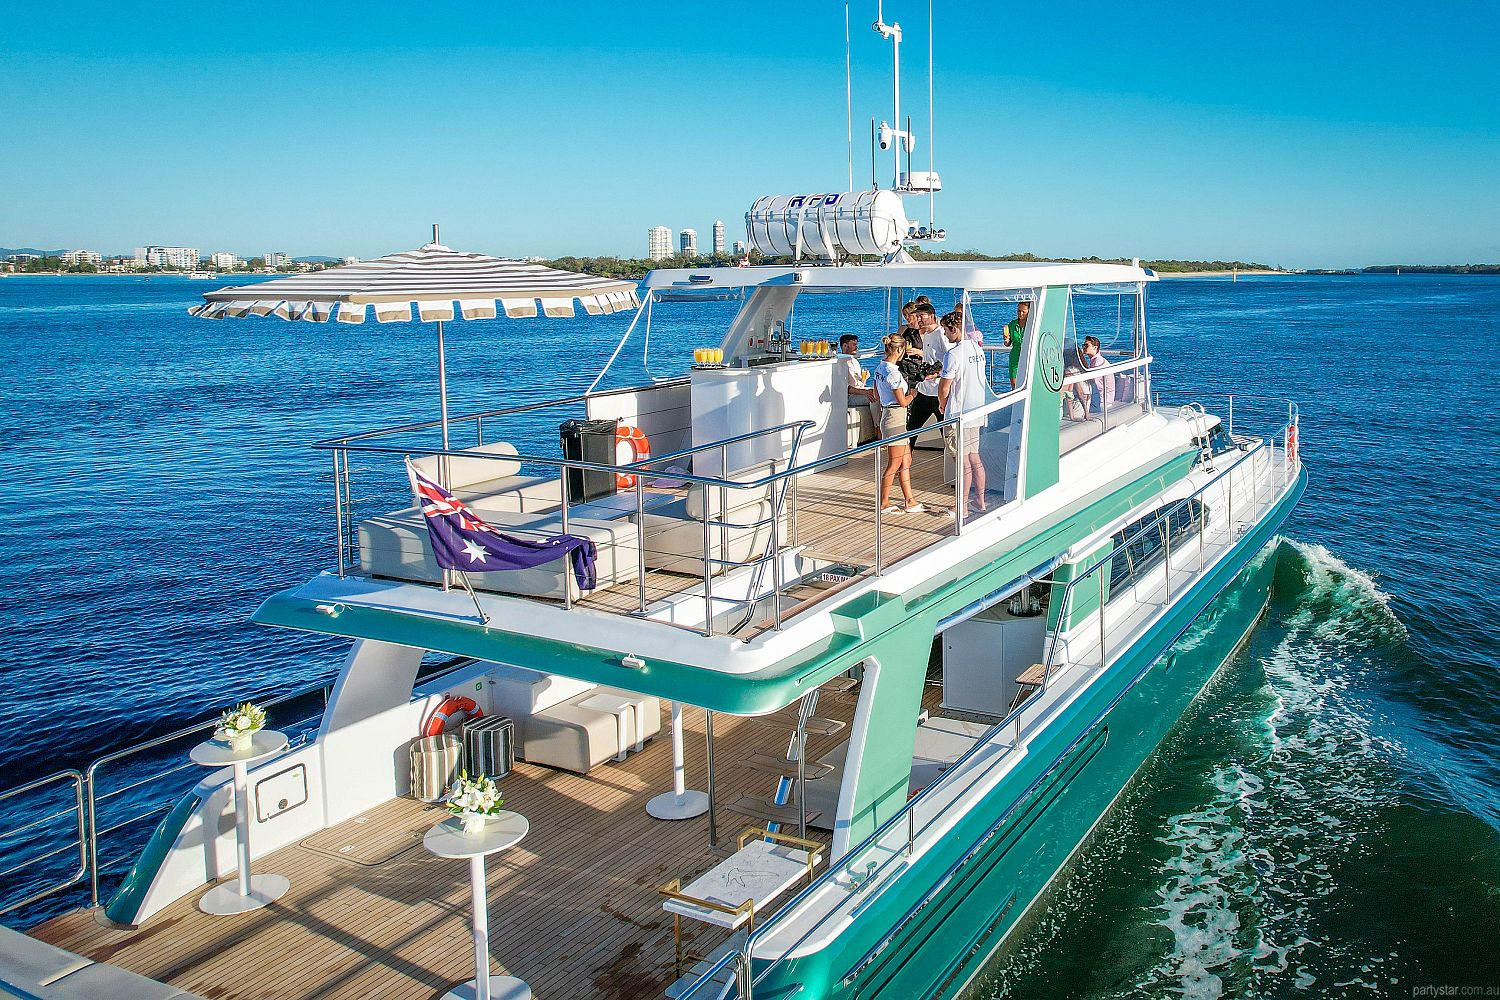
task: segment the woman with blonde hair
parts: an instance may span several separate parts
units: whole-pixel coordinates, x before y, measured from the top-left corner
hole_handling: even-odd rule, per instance
[[[925,506],[915,500],[910,481],[911,441],[903,436],[907,433],[907,408],[915,395],[897,365],[906,353],[907,345],[905,337],[899,333],[883,338],[884,359],[874,370],[873,382],[881,408],[881,436],[892,442],[885,447],[887,458],[879,492],[879,507],[883,513],[916,513],[925,511]],[[898,481],[904,502],[900,505],[890,502],[891,487]]]

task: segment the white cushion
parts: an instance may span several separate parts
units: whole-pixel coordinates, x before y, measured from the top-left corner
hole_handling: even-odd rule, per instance
[[[482,482],[516,476],[520,470],[520,461],[491,458],[449,456],[447,484],[451,490],[462,489]],[[440,481],[439,470],[443,456],[428,455],[413,461],[413,465],[425,476],[435,481]],[[497,442],[465,450],[473,453],[494,456],[515,456],[518,450],[509,442]]]

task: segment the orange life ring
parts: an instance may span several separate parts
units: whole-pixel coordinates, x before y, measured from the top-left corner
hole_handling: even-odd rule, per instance
[[[448,723],[458,718],[460,722],[483,717],[483,713],[474,700],[467,697],[449,697],[442,702],[427,724],[424,735],[431,737],[441,735],[447,730]]]
[[[638,462],[650,457],[649,439],[641,429],[631,425],[619,424],[615,435],[616,455],[616,464],[624,464]],[[618,489],[630,489],[636,485],[636,475],[617,472],[616,483]],[[622,458],[619,453],[622,447],[629,448],[629,456]]]
[[[1297,462],[1299,455],[1298,427],[1296,423],[1290,423],[1286,433],[1286,444],[1285,449],[1287,453],[1287,459],[1292,462]]]

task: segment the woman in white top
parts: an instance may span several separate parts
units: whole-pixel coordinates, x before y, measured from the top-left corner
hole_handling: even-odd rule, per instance
[[[922,512],[926,507],[915,501],[910,480],[911,440],[903,437],[907,432],[908,407],[915,395],[896,365],[907,351],[907,342],[901,333],[887,337],[883,342],[885,359],[874,369],[874,387],[882,409],[880,425],[882,437],[893,442],[886,447],[887,458],[879,494],[879,504],[883,513]],[[889,502],[891,489],[898,476],[904,504],[900,505]]]

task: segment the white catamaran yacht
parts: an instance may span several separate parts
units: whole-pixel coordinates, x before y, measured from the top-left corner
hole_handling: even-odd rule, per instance
[[[18,996],[431,997],[475,976],[475,944],[501,995],[548,997],[912,998],[958,995],[1068,861],[1148,755],[1257,621],[1273,585],[1278,532],[1304,489],[1295,404],[1163,398],[1153,387],[1146,297],[1155,274],[1139,265],[911,261],[902,196],[934,187],[935,176],[903,174],[890,189],[761,199],[746,217],[751,243],[774,264],[649,273],[628,338],[698,295],[734,313],[678,375],[536,405],[453,417],[447,446],[433,444],[431,423],[327,439],[337,530],[324,571],[265,600],[256,623],[353,641],[315,723],[246,763],[200,769],[132,856],[116,885],[100,879],[111,767],[126,788],[146,779],[120,763],[134,750],[46,780],[77,792],[79,871],[93,902],[3,939],[0,982]],[[964,306],[967,326],[988,330],[984,389],[964,411],[883,440],[833,347],[844,332],[894,332],[901,302],[918,294]],[[460,766],[490,773],[524,834],[474,869],[423,847],[448,812],[432,799]],[[429,522],[458,508],[531,553],[562,540],[555,558],[484,572],[440,564]],[[915,444],[910,478],[921,509],[881,509],[877,490],[893,444]],[[1028,302],[1013,386],[997,331]],[[540,418],[573,428],[553,450],[515,445]],[[223,883],[249,901],[237,915],[212,914],[204,890]],[[173,734],[176,771],[210,725]],[[266,314],[311,308],[255,285]],[[273,729],[291,711],[269,705]]]

